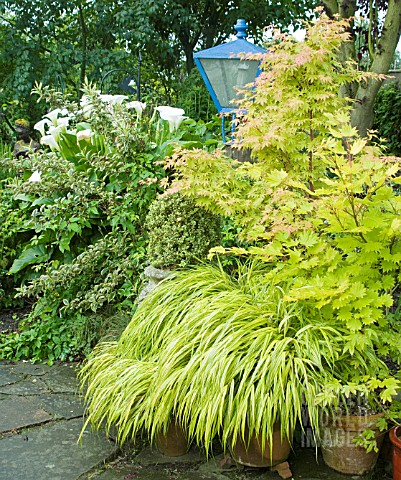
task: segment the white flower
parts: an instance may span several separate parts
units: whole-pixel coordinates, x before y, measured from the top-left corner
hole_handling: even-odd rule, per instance
[[[86,118],[90,115],[87,115],[93,110],[93,106],[91,102],[89,97],[87,95],[83,95],[80,100],[80,104],[82,108],[82,112],[83,116]],[[77,112],[77,113],[81,113],[81,112]]]
[[[38,130],[41,134],[43,137],[45,134],[45,126],[47,125],[51,125],[51,123],[49,119],[45,118],[35,124],[33,128],[36,130]]]
[[[45,115],[46,118],[50,119],[54,126],[57,126],[57,118],[59,113],[61,113],[61,109],[59,108],[57,108],[50,112]]]
[[[128,97],[124,95],[114,95],[111,103],[114,104],[121,104],[124,100],[128,99]]]
[[[63,127],[61,126],[56,126],[58,127],[52,126],[50,126],[47,133],[48,133],[48,135],[53,137],[56,141],[56,142],[59,140],[60,134],[63,130]]]
[[[37,182],[41,182],[41,172],[37,170],[29,177],[28,181],[33,183]]]
[[[86,129],[78,132],[77,131],[76,137],[77,135],[77,140],[78,142],[84,139],[86,139],[84,140],[90,139],[93,134],[92,130],[90,129]]]
[[[61,117],[63,118],[58,118],[57,123],[58,121],[58,127],[67,127],[69,124],[69,117]]]
[[[60,114],[63,116],[68,116],[70,115],[68,109],[65,107],[61,110]]]
[[[83,95],[80,100],[80,105],[83,107],[88,105],[92,102],[90,102],[90,98],[87,95]]]
[[[183,116],[185,112],[183,109],[166,106],[160,106],[155,109],[160,112],[160,117],[164,120],[168,121],[170,130],[172,132],[180,127],[179,126],[183,120],[188,117]]]
[[[58,143],[57,142],[53,135],[45,135],[47,136],[43,136],[40,140],[40,143],[43,145],[47,145],[51,147],[49,148],[55,149],[59,149]]]
[[[124,100],[128,98],[127,96],[123,95],[99,95],[100,98],[103,102],[108,103],[111,105],[116,104],[121,104]]]
[[[144,103],[137,101],[133,101],[131,102],[125,104],[125,105],[127,109],[135,109],[136,112],[139,117],[141,116],[143,111],[146,107],[146,103]]]
[[[107,103],[112,101],[113,95],[109,95],[103,94],[98,96],[100,97],[100,98],[103,102]]]

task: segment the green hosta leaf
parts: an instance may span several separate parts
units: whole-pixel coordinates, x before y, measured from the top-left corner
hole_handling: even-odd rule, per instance
[[[49,253],[44,245],[37,245],[37,246],[29,248],[23,251],[21,255],[14,261],[8,273],[16,273],[23,269],[27,266],[31,264],[43,263],[49,259],[51,255],[52,248]]]

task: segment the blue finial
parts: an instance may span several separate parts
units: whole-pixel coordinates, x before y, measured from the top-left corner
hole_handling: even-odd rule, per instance
[[[245,20],[246,19],[238,19],[236,24],[234,27],[234,28],[237,32],[237,38],[240,39],[244,39],[247,37],[247,33],[246,32],[248,28],[248,26]]]

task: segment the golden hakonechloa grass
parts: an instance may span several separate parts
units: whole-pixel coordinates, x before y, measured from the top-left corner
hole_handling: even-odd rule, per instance
[[[173,417],[183,426],[190,438],[210,451],[212,439],[219,435],[224,445],[255,433],[266,439],[271,438],[275,421],[280,421],[282,434],[290,437],[307,404],[312,427],[318,429],[319,406],[316,401],[326,386],[346,377],[347,362],[344,358],[345,331],[335,320],[330,324],[320,318],[318,311],[308,311],[306,304],[285,302],[283,289],[266,280],[267,266],[256,263],[239,265],[235,275],[229,275],[220,266],[206,265],[175,273],[143,301],[119,341],[98,345],[80,373],[82,384],[87,386],[86,394],[88,421],[99,427],[105,422],[107,429],[115,425],[121,442],[135,437],[141,431],[147,432],[152,440],[156,433],[165,429]],[[373,354],[371,363],[365,362],[357,349],[353,354],[365,368],[364,374],[371,374],[383,367]]]

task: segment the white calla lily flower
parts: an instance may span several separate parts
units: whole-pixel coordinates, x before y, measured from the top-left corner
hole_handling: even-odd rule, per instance
[[[100,97],[100,98],[103,102],[107,103],[111,102],[111,101],[113,97],[113,95],[102,94],[98,96]]]
[[[141,116],[143,111],[146,107],[146,103],[144,103],[137,101],[132,101],[125,104],[125,105],[127,109],[135,109],[136,112],[139,117]]]
[[[37,170],[36,171],[32,173],[32,175],[28,178],[28,182],[36,183],[37,182],[41,182],[41,172]]]
[[[124,100],[128,98],[127,96],[123,95],[107,95],[103,94],[98,96],[100,97],[100,98],[103,102],[108,103],[111,105],[117,104],[121,104]]]
[[[84,130],[78,131],[76,134],[77,140],[78,142],[85,139],[85,140],[89,140],[93,134],[93,131],[90,129],[86,129]]]
[[[83,95],[80,100],[80,105],[83,107],[90,104],[90,100],[88,96],[87,95]]]
[[[112,100],[111,103],[114,104],[122,104],[123,101],[127,99],[128,99],[128,97],[124,95],[114,95]]]
[[[78,113],[82,113],[85,118],[86,118],[90,115],[87,115],[93,110],[93,106],[91,103],[90,99],[87,95],[83,95],[80,100],[80,105],[82,108],[81,112],[76,112]]]
[[[43,136],[40,140],[40,143],[43,145],[47,145],[52,149],[57,149],[58,151],[59,147],[58,144],[54,136],[50,134],[50,135]]]
[[[185,112],[183,109],[166,106],[160,106],[155,109],[160,112],[160,117],[164,120],[168,121],[171,134],[175,130],[179,128],[179,126],[183,120],[187,118],[184,114]]]
[[[58,124],[57,122],[58,114],[62,113],[60,108],[56,108],[58,109],[55,109],[45,115],[46,118],[50,119],[54,126],[57,126]]]
[[[52,126],[50,126],[47,133],[49,134],[47,135],[53,136],[57,143],[58,139],[59,141],[60,134],[63,130],[63,127],[61,126],[56,126],[58,127]]]
[[[67,127],[69,125],[69,121],[70,121],[69,117],[61,117],[63,118],[58,118],[57,123],[58,121],[58,127]]]
[[[38,131],[40,132],[41,136],[44,136],[45,134],[45,127],[49,125],[51,125],[51,121],[49,119],[45,118],[35,124],[33,128]]]

